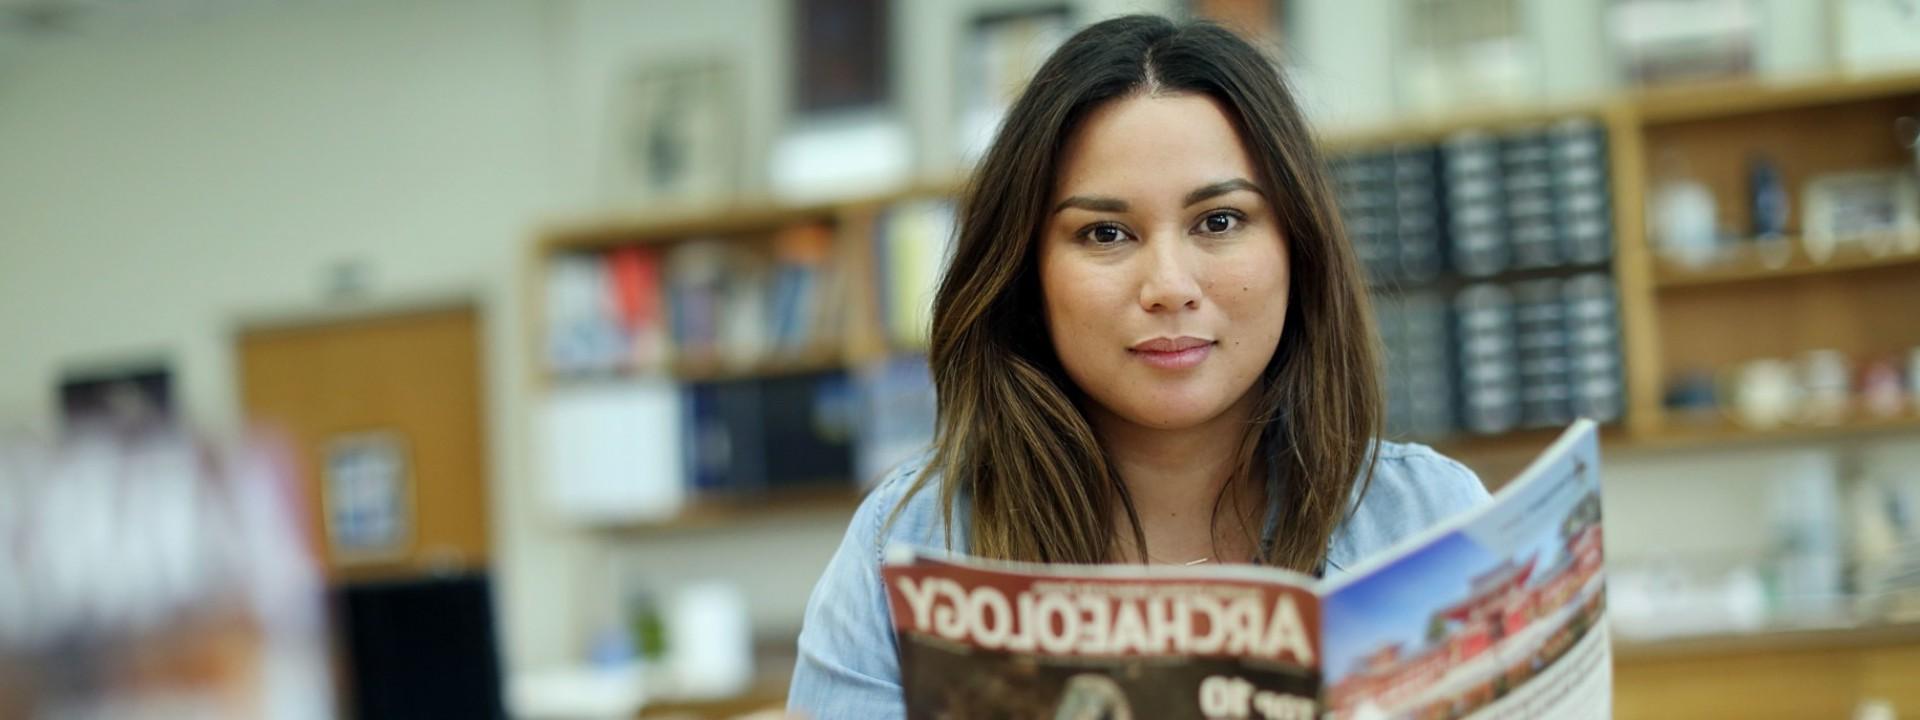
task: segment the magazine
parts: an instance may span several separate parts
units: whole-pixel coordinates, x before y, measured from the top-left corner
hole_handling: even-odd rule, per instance
[[[1611,715],[1611,660],[1605,613],[1597,434],[1592,421],[1573,424],[1491,502],[1433,527],[1337,578],[1322,581],[1300,573],[1256,566],[1039,565],[988,561],[900,546],[889,549],[883,575],[898,642],[904,699],[911,718],[1026,717],[1066,720],[1174,718],[1605,718]]]

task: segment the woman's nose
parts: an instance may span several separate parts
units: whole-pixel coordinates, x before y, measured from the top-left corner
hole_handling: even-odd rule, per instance
[[[1149,312],[1160,312],[1199,308],[1201,297],[1201,284],[1183,243],[1177,238],[1153,238],[1147,242],[1146,251],[1136,256],[1143,264],[1139,298],[1141,307]]]

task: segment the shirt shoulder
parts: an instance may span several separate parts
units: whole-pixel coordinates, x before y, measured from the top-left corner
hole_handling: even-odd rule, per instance
[[[798,657],[789,690],[788,709],[810,717],[903,717],[899,684],[899,669],[888,604],[880,573],[886,547],[895,542],[923,543],[922,536],[938,542],[944,530],[940,511],[938,483],[931,478],[919,492],[912,492],[916,481],[924,472],[930,453],[924,453],[894,469],[866,497],[855,512],[843,540],[812,592],[797,643]]]
[[[1339,574],[1397,543],[1432,526],[1487,502],[1490,496],[1484,484],[1471,469],[1423,444],[1381,442],[1376,445],[1376,458],[1370,482],[1356,488],[1357,497],[1353,510],[1336,532],[1328,557],[1329,574]]]
[[[886,547],[895,544],[905,544],[928,550],[944,550],[948,545],[948,518],[942,507],[942,482],[938,474],[928,469],[934,451],[929,449],[911,458],[890,472],[866,497],[857,516],[871,523],[869,533],[873,541],[876,561],[883,560]],[[950,541],[956,550],[964,550],[967,506],[964,498],[957,498],[955,512],[962,516]],[[923,475],[929,475],[924,482],[915,487]]]

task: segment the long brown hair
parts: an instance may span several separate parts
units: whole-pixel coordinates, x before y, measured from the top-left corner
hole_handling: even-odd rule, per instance
[[[1264,564],[1316,571],[1359,483],[1368,482],[1382,414],[1374,335],[1364,282],[1341,225],[1314,141],[1275,65],[1246,41],[1210,23],[1177,24],[1154,16],[1127,16],[1098,23],[1074,35],[1045,62],[1015,104],[961,198],[956,249],[934,299],[929,360],[939,403],[934,455],[907,493],[909,498],[939,477],[942,509],[952,526],[958,497],[970,499],[970,552],[983,557],[1040,562],[1098,563],[1111,560],[1117,532],[1129,532],[1138,557],[1146,557],[1146,543],[1133,502],[1077,401],[1080,392],[1063,372],[1042,320],[1043,299],[1037,277],[1037,241],[1054,187],[1059,151],[1085,114],[1102,103],[1140,92],[1200,94],[1226,106],[1273,202],[1289,250],[1291,284],[1284,334],[1256,389],[1256,411],[1241,440],[1236,472],[1222,498],[1238,483],[1278,481],[1276,530],[1259,551]],[[1116,509],[1123,512],[1130,527],[1116,528]]]

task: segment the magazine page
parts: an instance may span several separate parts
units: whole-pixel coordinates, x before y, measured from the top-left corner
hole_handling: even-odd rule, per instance
[[[1521,476],[1499,492],[1489,506],[1437,528],[1349,576],[1333,581],[1323,592],[1325,700],[1335,718],[1610,718],[1610,645],[1606,629],[1597,436],[1592,422],[1582,421],[1573,426]]]
[[[898,641],[902,684],[909,718],[1006,717],[1105,720],[1212,718],[1310,719],[1316,717],[1320,690],[1320,606],[1307,576],[1275,569],[1240,566],[1177,568],[1130,566],[1049,566],[939,559],[903,547],[890,549],[883,576]]]

